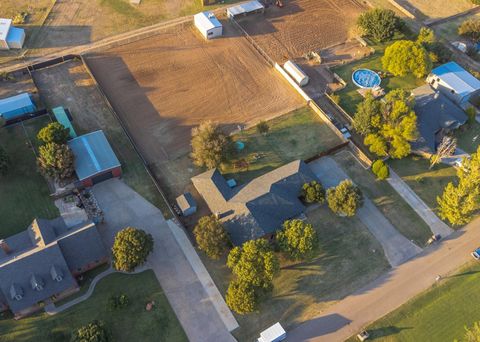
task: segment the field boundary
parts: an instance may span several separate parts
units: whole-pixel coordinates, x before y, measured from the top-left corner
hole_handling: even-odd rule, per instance
[[[451,16],[443,18],[425,20],[424,23],[427,26],[435,26],[435,25],[450,21],[450,20],[454,20],[461,17],[480,12],[480,6],[478,6],[463,12],[455,14]]]

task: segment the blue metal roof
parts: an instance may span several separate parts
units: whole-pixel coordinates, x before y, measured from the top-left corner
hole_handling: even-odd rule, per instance
[[[480,89],[480,81],[467,71],[455,62],[450,62],[436,68],[432,70],[432,74],[437,76],[444,82],[453,89],[458,94],[462,97],[466,96],[479,89]]]
[[[23,44],[24,34],[24,29],[11,26],[7,36],[6,42],[7,40],[7,44],[14,42],[20,45]]]
[[[9,120],[19,116],[33,112],[37,109],[31,99],[30,95],[27,93],[23,93],[18,95],[17,95],[3,99],[0,99],[0,116],[4,117],[7,120]]]
[[[86,134],[71,140],[68,143],[75,157],[75,171],[80,181],[87,179],[95,175],[112,169],[120,166],[120,163],[110,145],[104,133],[101,130]]]
[[[77,137],[77,135],[71,123],[71,122],[62,106],[58,107],[56,107],[52,109],[52,111],[57,121],[64,126],[64,127],[69,129],[69,135],[72,139]]]

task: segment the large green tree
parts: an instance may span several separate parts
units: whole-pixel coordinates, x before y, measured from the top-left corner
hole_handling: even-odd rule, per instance
[[[225,160],[227,150],[229,142],[229,137],[222,133],[218,125],[210,121],[204,121],[199,126],[192,129],[192,138],[191,142],[192,150],[191,156],[195,165],[208,168],[209,169],[217,167]]]
[[[37,135],[37,139],[38,139],[44,143],[48,143],[65,144],[69,137],[69,128],[65,128],[63,125],[58,122],[52,122],[47,125],[40,130]]]
[[[108,342],[109,338],[108,334],[105,328],[105,324],[101,321],[93,321],[84,326],[81,327],[73,331],[71,337],[70,342]]]
[[[224,254],[227,249],[228,243],[228,237],[226,232],[224,228],[218,219],[213,216],[203,216],[198,222],[193,231],[197,243],[200,249],[206,253],[210,258],[214,259],[218,259]]]
[[[10,159],[5,149],[1,146],[0,147],[0,175],[5,175],[8,171],[10,167]]]
[[[338,186],[327,189],[327,201],[330,209],[336,214],[342,216],[346,216],[350,217],[355,215],[357,211],[363,204],[363,197],[362,193],[359,188],[352,183],[351,180],[344,180]]]
[[[226,294],[226,302],[229,308],[240,314],[244,314],[253,312],[257,310],[258,304],[258,297],[253,286],[247,282],[236,280],[232,280],[229,284]]]
[[[152,236],[143,230],[131,227],[127,227],[120,231],[116,235],[112,249],[113,259],[113,266],[118,270],[127,272],[131,272],[138,266],[144,264],[149,254],[152,252],[154,243]]]
[[[321,184],[319,182],[315,181],[310,181],[312,182],[306,183],[302,186],[301,198],[302,197],[306,203],[323,203],[325,200],[325,191]]]
[[[353,126],[356,131],[362,135],[366,135],[372,133],[381,126],[382,102],[375,100],[371,92],[368,92],[365,97],[364,101],[358,104],[356,113],[354,117]]]
[[[284,222],[282,229],[277,232],[276,237],[280,250],[287,254],[291,259],[298,260],[308,258],[317,247],[318,245],[318,240],[316,231],[311,224],[310,224],[298,219],[288,220]]]
[[[418,78],[421,78],[425,76],[431,71],[432,65],[429,54],[425,48],[420,44],[416,42],[408,40],[400,40],[395,42],[386,48],[382,60],[383,68],[396,76],[405,76],[409,74],[412,74]]]
[[[58,144],[51,142],[39,147],[39,154],[37,161],[38,166],[43,175],[59,180],[64,180],[69,178],[73,175],[74,169],[74,155],[70,148],[65,144]]]
[[[365,35],[370,37],[379,42],[388,40],[392,38],[397,30],[400,28],[401,22],[400,18],[396,16],[394,12],[390,10],[376,8],[368,11],[360,15],[357,21],[357,24],[364,33]]]

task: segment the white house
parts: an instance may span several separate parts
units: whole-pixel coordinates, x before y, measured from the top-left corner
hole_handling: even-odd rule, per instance
[[[468,107],[469,100],[475,96],[480,95],[480,81],[467,71],[455,62],[450,62],[440,66],[432,70],[431,74],[427,78],[427,82],[435,89],[440,91],[458,105],[464,109]]]
[[[21,49],[23,45],[25,38],[25,32],[23,29],[12,26],[12,20],[8,19],[0,18],[0,50]]]
[[[219,20],[215,16],[212,12],[205,11],[207,12],[200,12],[194,16],[194,23],[197,28],[203,36],[207,39],[211,39],[217,37],[222,36],[223,32],[223,27]]]
[[[289,60],[284,64],[284,68],[291,77],[296,81],[298,85],[303,86],[307,85],[309,81],[309,78],[305,73],[298,65],[293,62]]]

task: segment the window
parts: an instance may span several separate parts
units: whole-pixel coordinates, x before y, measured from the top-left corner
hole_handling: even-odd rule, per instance
[[[213,32],[211,31],[207,33],[208,36],[213,35]]]

